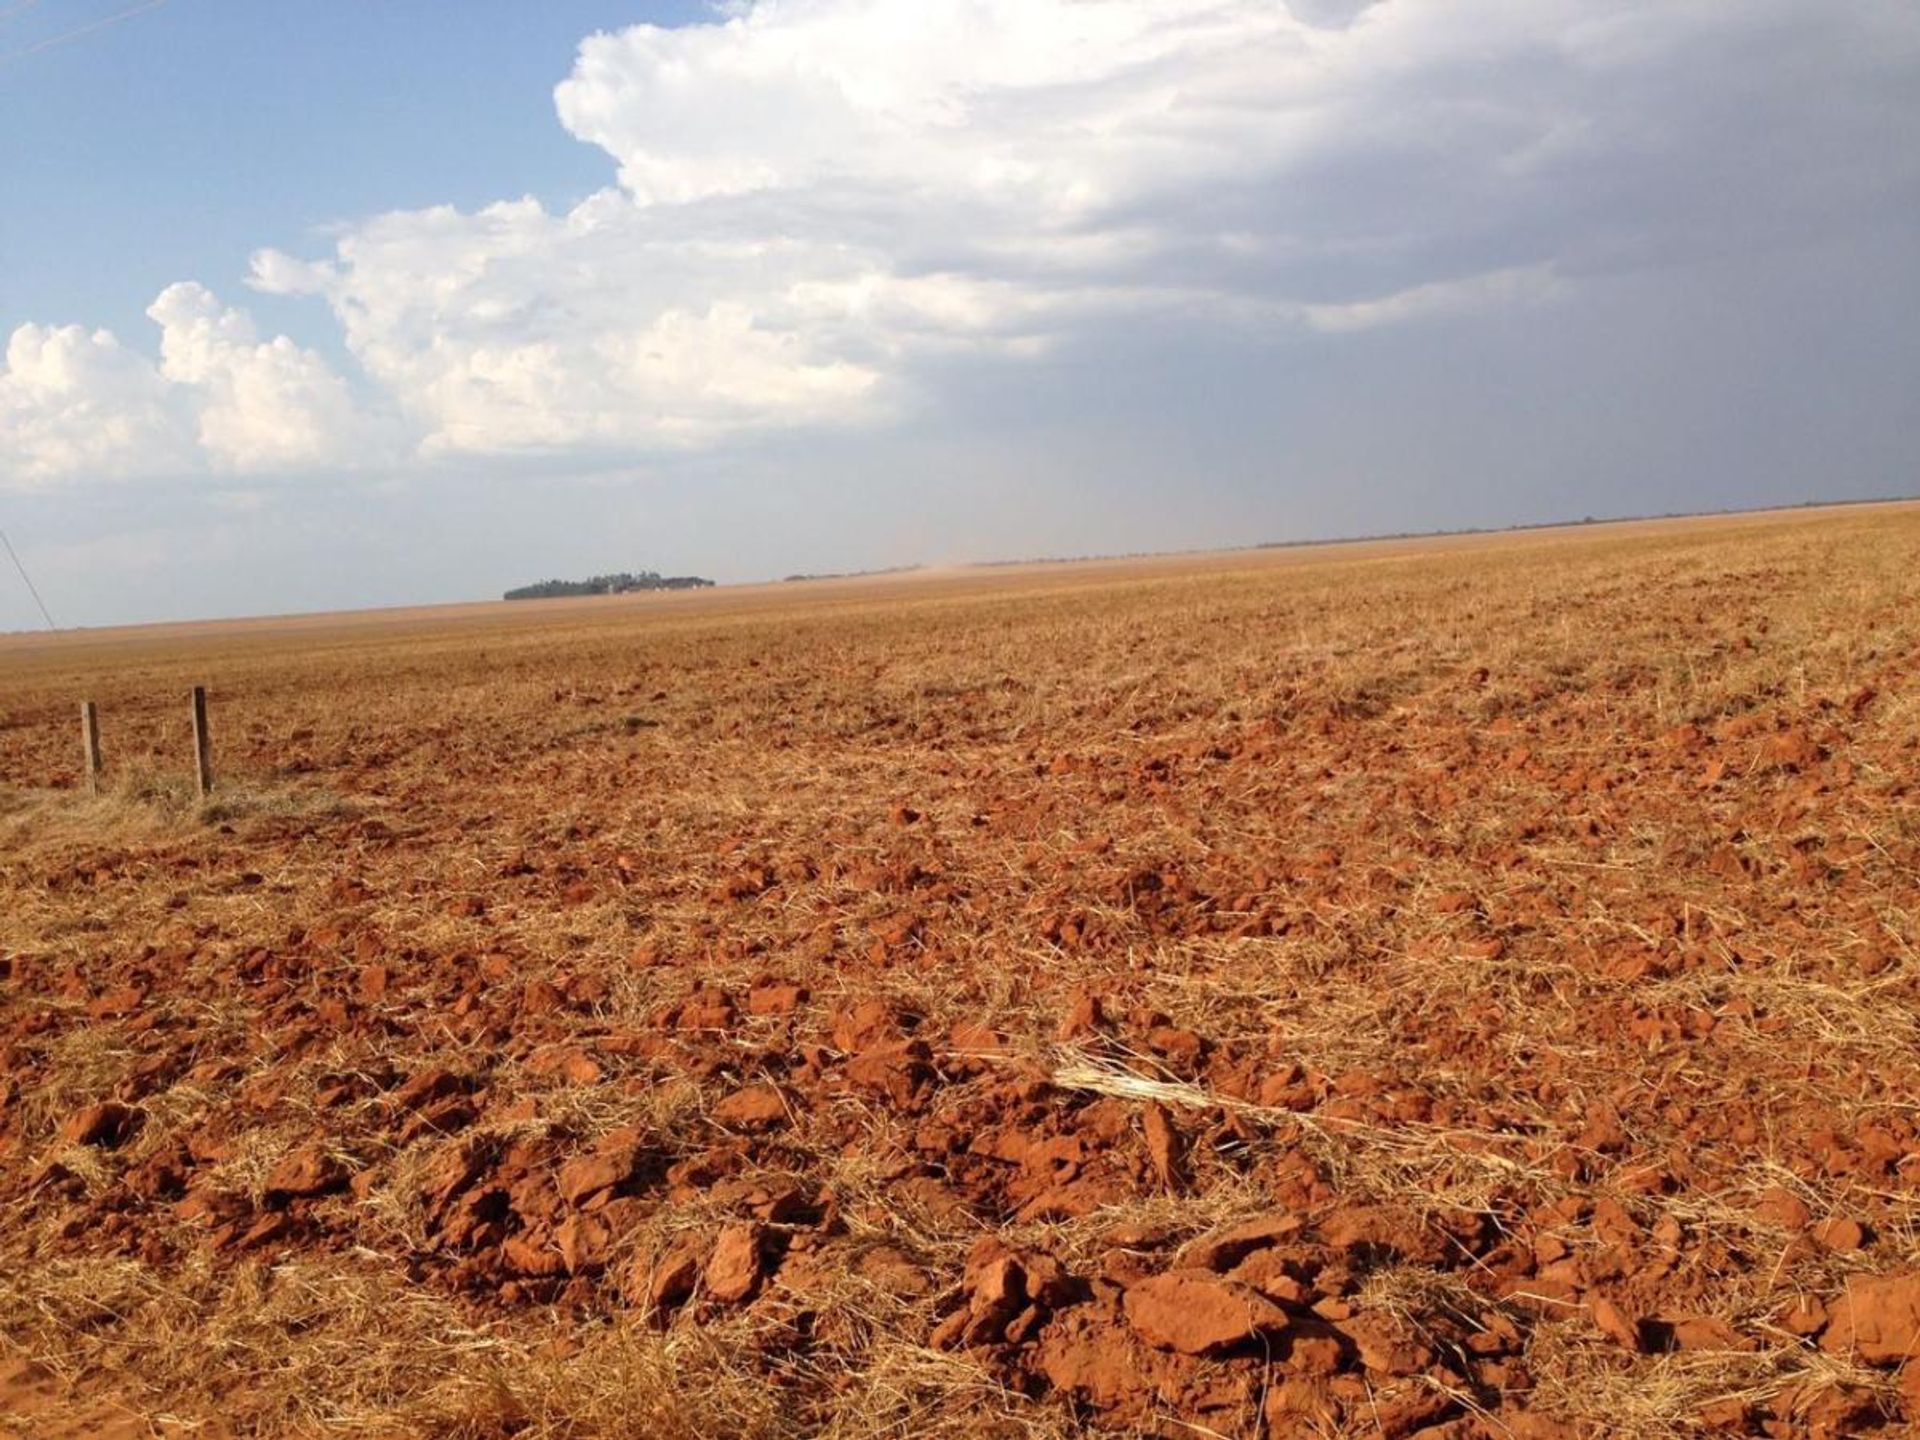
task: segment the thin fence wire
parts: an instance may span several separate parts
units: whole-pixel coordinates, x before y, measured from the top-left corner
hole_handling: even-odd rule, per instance
[[[48,630],[53,631],[58,629],[40,594],[18,556],[4,530],[0,530],[0,545],[4,547],[21,577],[40,612]]]

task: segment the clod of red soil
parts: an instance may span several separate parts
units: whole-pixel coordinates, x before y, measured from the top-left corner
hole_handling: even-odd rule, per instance
[[[788,1120],[788,1110],[785,1098],[777,1086],[768,1082],[748,1086],[729,1095],[714,1106],[712,1116],[718,1122],[731,1128],[745,1130],[765,1130]]]
[[[151,1154],[139,1164],[128,1169],[122,1177],[130,1193],[150,1202],[176,1198],[184,1193],[192,1162],[185,1146],[176,1143],[165,1146]]]
[[[88,1013],[95,1019],[124,1019],[136,1013],[145,1002],[146,992],[139,987],[130,985],[114,987],[104,991],[89,1004]]]
[[[542,1230],[508,1238],[501,1247],[501,1261],[505,1268],[518,1275],[534,1279],[552,1279],[564,1275],[567,1269],[564,1257],[551,1242],[551,1237]]]
[[[1699,1425],[1710,1432],[1746,1433],[1754,1422],[1753,1408],[1745,1401],[1737,1397],[1728,1397],[1703,1406],[1695,1417]]]
[[[1147,1037],[1149,1047],[1182,1073],[1191,1073],[1204,1057],[1208,1048],[1208,1042],[1192,1030],[1163,1025],[1152,1028]]]
[[[1773,1323],[1785,1332],[1805,1338],[1815,1336],[1825,1329],[1830,1319],[1826,1306],[1812,1296],[1800,1296],[1773,1317]]]
[[[1277,1336],[1290,1324],[1286,1311],[1250,1288],[1203,1271],[1175,1271],[1144,1281],[1125,1292],[1124,1306],[1127,1319],[1141,1337],[1157,1347],[1194,1355],[1216,1353],[1255,1339]]]
[[[1314,1252],[1289,1249],[1266,1249],[1256,1251],[1230,1272],[1230,1278],[1250,1286],[1269,1298],[1287,1305],[1308,1306],[1314,1303],[1319,1290],[1305,1278],[1312,1268],[1309,1263]]]
[[[662,1254],[642,1257],[635,1262],[624,1288],[628,1300],[642,1309],[645,1314],[656,1320],[665,1318],[666,1313],[683,1304],[693,1295],[701,1276],[703,1247],[693,1236],[684,1236]]]
[[[598,1082],[604,1074],[603,1067],[590,1055],[578,1047],[558,1047],[537,1053],[528,1060],[526,1068],[531,1074],[559,1079],[572,1085],[589,1085]]]
[[[1766,743],[1764,753],[1768,763],[1789,770],[1804,770],[1818,763],[1822,756],[1821,748],[1803,731],[1792,730],[1771,737]]]
[[[1082,992],[1077,996],[1057,1027],[1057,1038],[1064,1040],[1078,1038],[1093,1034],[1101,1028],[1106,1021],[1100,999],[1092,993]]]
[[[139,1113],[130,1107],[112,1100],[91,1105],[75,1113],[60,1127],[59,1138],[63,1143],[113,1149],[124,1143],[139,1126]]]
[[[1854,1440],[1871,1432],[1886,1432],[1890,1419],[1884,1399],[1868,1391],[1832,1382],[1808,1382],[1784,1391],[1772,1404],[1776,1425],[1789,1417],[1805,1428],[1794,1433],[1806,1434],[1813,1440]]]
[[[1638,1353],[1644,1348],[1639,1321],[1616,1303],[1606,1298],[1598,1298],[1592,1302],[1591,1315],[1597,1329],[1627,1350]]]
[[[1867,1232],[1859,1221],[1846,1217],[1831,1217],[1815,1227],[1812,1233],[1815,1241],[1828,1250],[1840,1253],[1849,1253],[1860,1250],[1867,1242]]]
[[[765,983],[751,988],[747,998],[747,1012],[752,1015],[766,1017],[777,1017],[790,1015],[796,1012],[809,996],[806,987],[794,984]]]
[[[1291,1339],[1286,1358],[1287,1368],[1294,1374],[1308,1376],[1330,1376],[1339,1372],[1345,1360],[1345,1353],[1338,1338],[1332,1334],[1297,1333]]]
[[[977,1254],[968,1267],[966,1283],[976,1308],[982,1310],[1008,1309],[1017,1310],[1026,1300],[1024,1269],[1017,1256],[1010,1251],[1000,1250],[983,1257]]]
[[[1685,751],[1697,750],[1705,741],[1705,736],[1698,726],[1689,723],[1675,727],[1663,733],[1660,737],[1660,743],[1667,748]]]
[[[632,1145],[603,1141],[593,1153],[576,1157],[562,1165],[558,1173],[557,1182],[560,1195],[570,1205],[585,1206],[625,1182],[633,1175],[637,1160],[637,1149]]]
[[[1812,1212],[1808,1204],[1792,1191],[1776,1185],[1765,1192],[1755,1207],[1756,1218],[1786,1230],[1801,1230],[1812,1221]]]
[[[1837,1355],[1853,1354],[1870,1364],[1902,1364],[1920,1355],[1920,1271],[1880,1276],[1850,1275],[1845,1293],[1831,1308],[1831,1321],[1821,1341],[1822,1349]]]
[[[850,1054],[866,1050],[882,1042],[899,1039],[903,1034],[899,1016],[893,1005],[884,1000],[870,999],[834,1014],[831,1023],[831,1040],[836,1049]]]
[[[1057,1324],[1051,1327],[1037,1350],[1036,1363],[1051,1385],[1063,1393],[1080,1396],[1095,1407],[1120,1414],[1143,1403],[1146,1378],[1142,1372],[1143,1355],[1138,1341],[1126,1327],[1089,1321],[1082,1324]]]
[[[759,1223],[743,1223],[726,1227],[721,1232],[702,1273],[703,1289],[709,1297],[721,1303],[738,1303],[751,1298],[757,1291],[763,1279],[765,1231]]]
[[[1589,1108],[1586,1118],[1586,1125],[1576,1143],[1582,1148],[1605,1154],[1614,1154],[1625,1150],[1630,1145],[1630,1138],[1625,1129],[1618,1111],[1610,1105],[1597,1104]]]
[[[996,1237],[986,1235],[969,1252],[961,1288],[967,1304],[936,1328],[929,1342],[935,1349],[1006,1342],[1014,1343],[1031,1333],[1050,1312],[1072,1301],[1076,1287],[1059,1263],[1049,1256],[1015,1252]]]
[[[317,1145],[308,1145],[295,1150],[281,1159],[268,1174],[264,1186],[265,1202],[272,1205],[295,1199],[318,1196],[345,1187],[348,1176],[345,1166]]]
[[[283,1213],[267,1213],[260,1216],[234,1241],[236,1248],[246,1250],[264,1247],[284,1238],[294,1230],[293,1222]]]
[[[1191,1242],[1180,1251],[1176,1261],[1180,1268],[1201,1269],[1224,1273],[1232,1269],[1256,1251],[1277,1245],[1300,1234],[1304,1227],[1303,1219],[1290,1213],[1258,1217],[1205,1235]]]
[[[1351,1206],[1336,1210],[1321,1220],[1317,1228],[1324,1243],[1357,1257],[1385,1256],[1431,1264],[1445,1260],[1449,1246],[1415,1215],[1391,1205]]]
[[[405,1110],[420,1110],[440,1101],[464,1094],[471,1089],[471,1084],[467,1079],[441,1067],[431,1067],[417,1072],[391,1093],[390,1098],[395,1105]]]
[[[795,1223],[815,1209],[807,1191],[800,1186],[785,1182],[759,1183],[749,1180],[733,1180],[714,1187],[709,1193],[712,1199],[726,1203],[736,1211],[744,1211],[759,1219],[779,1224]]]
[[[1369,1370],[1388,1377],[1405,1377],[1422,1373],[1435,1363],[1436,1353],[1411,1321],[1392,1313],[1381,1311],[1358,1316],[1335,1326],[1352,1344],[1362,1363]]]
[[[911,1298],[924,1295],[932,1289],[935,1282],[927,1266],[898,1246],[880,1245],[862,1253],[852,1266],[853,1272],[883,1291],[901,1298]]]
[[[612,1233],[612,1227],[600,1213],[583,1212],[568,1216],[554,1231],[554,1240],[568,1273],[575,1275],[596,1271],[604,1265]]]
[[[1184,1139],[1162,1106],[1150,1102],[1143,1110],[1143,1127],[1149,1159],[1160,1185],[1171,1190],[1179,1185],[1185,1153]]]
[[[877,1093],[899,1109],[912,1111],[923,1102],[925,1088],[932,1075],[930,1048],[922,1041],[914,1040],[876,1046],[856,1056],[846,1067],[846,1078],[856,1087]]]
[[[703,992],[695,995],[679,1010],[675,1022],[677,1028],[683,1031],[723,1031],[732,1027],[736,1018],[736,1011],[730,998],[721,992]]]

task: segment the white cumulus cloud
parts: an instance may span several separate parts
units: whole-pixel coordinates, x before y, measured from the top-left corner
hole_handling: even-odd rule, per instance
[[[1676,0],[731,0],[707,24],[632,27],[588,38],[554,96],[559,123],[609,156],[615,183],[567,210],[529,199],[391,212],[346,225],[327,257],[260,253],[249,282],[262,292],[320,297],[331,309],[372,400],[286,339],[265,340],[198,286],[173,286],[150,312],[163,328],[160,364],[146,368],[107,337],[26,327],[0,383],[0,458],[29,479],[178,458],[181,435],[201,465],[246,473],[346,464],[398,441],[413,456],[620,457],[796,427],[861,425],[924,401],[936,361],[960,354],[1016,366],[1116,324],[1238,327],[1324,338],[1549,303],[1591,277],[1794,243],[1912,200],[1920,151],[1896,145],[1899,83],[1920,58],[1920,20],[1909,0],[1745,0],[1739,6]],[[86,419],[119,416],[113,438]]]
[[[26,324],[12,332],[0,373],[0,483],[33,488],[74,476],[117,478],[136,472],[162,472],[190,467],[192,458],[183,415],[150,360],[122,346],[110,332]]]
[[[387,444],[381,428],[361,413],[344,383],[319,356],[281,335],[262,342],[250,317],[193,282],[169,285],[147,310],[160,331],[158,364],[106,332],[25,324],[11,335],[0,375],[0,484],[29,489],[68,479],[109,479],[196,474],[253,475],[356,465]]]
[[[249,315],[224,305],[201,285],[183,281],[164,290],[146,313],[161,327],[161,380],[190,394],[201,448],[215,469],[244,474],[352,463],[373,438],[372,427],[363,421],[345,384],[318,355],[281,336],[261,342]]]

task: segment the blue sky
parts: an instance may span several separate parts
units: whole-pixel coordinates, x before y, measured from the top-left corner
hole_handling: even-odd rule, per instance
[[[651,567],[745,580],[797,571],[1187,546],[1912,493],[1919,431],[1920,13],[1908,0],[1602,0],[742,0],[726,5],[0,0],[0,518],[63,624],[478,598],[541,576]],[[18,578],[0,572],[0,630],[39,621]]]
[[[551,92],[585,34],[646,20],[673,25],[705,13],[697,4],[384,0],[346,4],[304,0],[176,0],[128,15],[130,0],[45,0],[23,7],[0,0],[0,136],[4,136],[5,224],[0,229],[0,334],[27,320],[80,317],[130,335],[142,331],[151,297],[182,275],[239,276],[263,244],[299,249],[331,224],[433,200],[470,207],[525,192],[565,204],[608,182],[610,161],[554,124]],[[289,306],[277,318],[298,326],[304,308]],[[311,316],[314,339],[333,333]]]

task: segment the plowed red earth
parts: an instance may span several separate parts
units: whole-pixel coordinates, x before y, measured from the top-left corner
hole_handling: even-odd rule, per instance
[[[76,1415],[173,1434],[669,1435],[1832,1436],[1920,1433],[1920,510],[1877,509],[743,592],[0,643],[0,1414],[7,1434],[76,1435]],[[206,806],[186,792],[185,690],[210,686],[219,788]],[[77,774],[79,700],[101,703],[109,787],[90,799]]]

